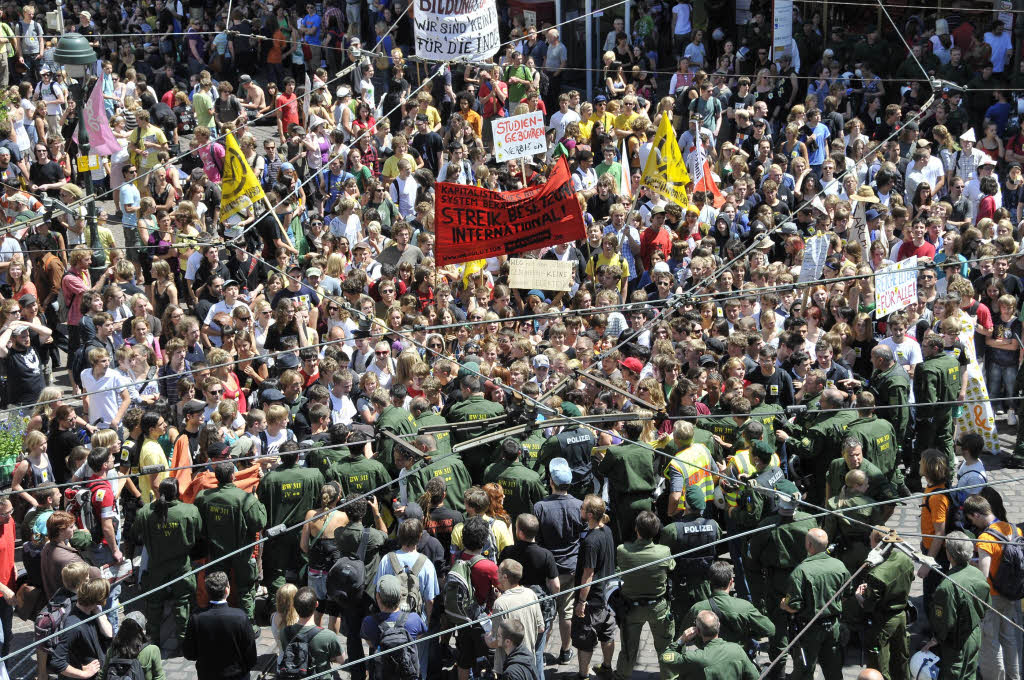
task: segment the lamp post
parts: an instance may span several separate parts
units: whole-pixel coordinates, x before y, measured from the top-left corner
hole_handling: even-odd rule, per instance
[[[55,52],[55,62],[64,68],[68,76],[78,81],[78,91],[75,99],[78,112],[78,139],[79,155],[88,159],[90,150],[88,133],[84,121],[87,93],[87,77],[91,68],[97,61],[97,55],[85,37],[75,31],[64,35],[59,39]],[[106,259],[103,252],[103,246],[99,238],[93,185],[91,171],[86,170],[83,174],[85,181],[85,193],[87,197],[87,221],[92,257],[90,267],[90,274],[93,282],[97,281],[104,271]]]

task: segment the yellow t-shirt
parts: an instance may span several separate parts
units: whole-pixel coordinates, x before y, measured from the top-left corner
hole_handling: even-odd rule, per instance
[[[507,547],[514,545],[514,539],[511,531],[508,525],[503,521],[499,519],[495,519],[492,528],[498,554]],[[451,536],[451,543],[453,551],[458,552],[463,551],[462,535],[464,523],[459,523],[453,530]],[[489,516],[483,514],[484,519],[491,520]]]
[[[588,122],[592,124],[599,121],[602,123],[606,132],[615,126],[616,118],[612,113],[606,111],[602,116],[594,112],[590,117]]]
[[[629,113],[622,113],[615,117],[614,124],[615,129],[626,131],[629,131],[631,123],[640,115],[634,112]]]
[[[407,159],[410,163],[414,171],[417,167],[416,158],[411,154],[407,152],[404,156],[400,157],[393,155],[386,160],[381,172],[382,176],[386,177],[389,181],[399,176],[398,162],[403,158]]]
[[[580,132],[580,137],[579,141],[584,142],[588,142],[592,134],[594,122],[591,118],[586,121],[580,121],[578,124]]]
[[[167,468],[167,458],[158,442],[149,438],[143,444],[140,452],[139,463],[140,469],[152,465],[161,465]],[[140,484],[141,500],[144,504],[154,501],[157,491],[151,484],[148,475],[139,475]],[[154,476],[156,486],[170,475],[165,469]]]

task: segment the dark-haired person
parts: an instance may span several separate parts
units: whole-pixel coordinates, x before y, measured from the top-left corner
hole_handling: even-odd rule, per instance
[[[142,507],[137,513],[133,528],[134,542],[145,547],[148,557],[148,564],[142,576],[141,584],[143,589],[148,591],[184,575],[191,570],[190,552],[200,539],[202,521],[198,509],[193,505],[182,503],[178,498],[178,481],[174,478],[167,478],[160,482],[157,499]],[[184,640],[191,602],[195,596],[196,583],[194,575],[174,581],[148,595],[145,601],[149,622],[147,633],[154,642],[159,643],[164,602],[171,600],[176,637],[170,646],[172,650]]]
[[[106,579],[96,578],[83,582],[77,590],[77,600],[63,621],[64,632],[59,638],[49,666],[62,677],[86,680],[99,676],[101,668],[101,656],[104,656],[114,634],[108,618],[103,616],[91,617],[102,612],[110,592],[110,584]]]
[[[151,642],[146,633],[147,619],[140,611],[133,611],[126,615],[117,633],[111,642],[104,661],[101,677],[107,678],[111,661],[117,659],[137,660],[142,669],[146,680],[158,680],[164,677],[160,648]]]
[[[184,658],[196,661],[195,667],[198,680],[247,680],[250,676],[249,670],[256,665],[257,658],[256,639],[250,619],[242,610],[229,606],[227,601],[230,594],[229,576],[223,571],[214,571],[206,574],[205,585],[210,601],[210,608],[190,616],[185,638]]]

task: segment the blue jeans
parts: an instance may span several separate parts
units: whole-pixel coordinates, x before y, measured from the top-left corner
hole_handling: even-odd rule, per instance
[[[990,399],[1012,397],[1018,369],[1015,365],[1000,365],[990,359],[985,365],[986,383]],[[1005,409],[1013,409],[1012,402],[1003,401],[993,403],[994,410]]]
[[[115,636],[119,628],[118,601],[121,589],[121,583],[112,584],[105,608],[107,617],[111,624],[113,633]],[[94,546],[92,555],[93,563],[97,565],[110,564],[112,565],[114,561],[113,554],[109,547],[102,543]]]
[[[547,625],[537,640],[536,653],[536,670],[538,680],[544,680],[544,671],[545,667],[544,654],[548,637],[552,627],[558,619],[557,613],[555,618]]]

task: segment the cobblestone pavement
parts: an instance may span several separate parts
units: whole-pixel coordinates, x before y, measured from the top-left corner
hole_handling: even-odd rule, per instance
[[[657,657],[649,631],[645,629],[642,638],[640,655],[633,676],[638,680],[651,680],[658,677]],[[917,545],[919,538],[908,535],[919,531],[919,511],[917,503],[909,503],[899,507],[889,524],[905,534],[910,545]],[[561,647],[557,630],[551,633],[547,646],[547,678],[571,678],[578,672],[575,657],[569,664],[559,665],[553,661]],[[1024,512],[1024,486],[1016,482],[997,487],[1005,500],[1011,521],[1020,520]],[[179,657],[164,661],[164,668],[168,680],[192,680],[195,676],[193,664]],[[984,459],[992,483],[1024,477],[1024,471],[1003,468],[1000,461],[991,456]],[[11,678],[17,680],[33,676],[35,667],[34,654],[10,660],[8,666],[12,669]],[[275,650],[269,626],[263,626],[258,642],[261,669],[270,664]],[[30,623],[15,619],[12,650],[16,650],[30,643],[32,639],[32,628]],[[849,648],[847,652],[847,665],[844,672],[844,680],[853,680],[861,668],[859,649]],[[1015,440],[1009,429],[1000,419],[1000,439],[1004,451],[1009,451]],[[915,651],[921,646],[922,640],[920,632],[922,624],[920,620],[914,628],[911,650]],[[920,605],[921,581],[916,579],[912,595],[916,605]],[[138,589],[128,588],[121,598],[125,600],[138,594]],[[165,641],[172,631],[167,626],[164,633]],[[595,656],[594,663],[600,663],[599,651]],[[766,663],[767,659],[763,654],[759,661]],[[816,677],[823,677],[819,669]]]

